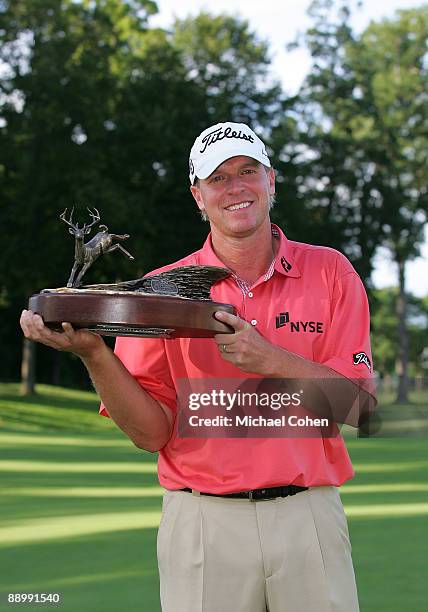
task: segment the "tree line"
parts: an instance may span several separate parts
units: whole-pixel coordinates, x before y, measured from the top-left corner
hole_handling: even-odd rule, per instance
[[[426,343],[427,302],[405,294],[406,263],[419,254],[428,208],[427,179],[428,112],[427,69],[428,6],[397,12],[394,18],[371,24],[358,36],[351,27],[353,3],[316,0],[310,5],[311,27],[293,44],[307,47],[313,62],[298,94],[291,96],[272,77],[269,45],[255,34],[243,18],[202,12],[196,17],[176,20],[169,30],[152,27],[151,18],[158,9],[152,0],[0,0],[0,225],[2,252],[0,264],[0,355],[3,379],[18,379],[22,357],[22,339],[17,322],[29,296],[45,287],[65,285],[73,260],[73,241],[58,219],[62,210],[75,206],[75,217],[85,221],[88,206],[97,208],[111,232],[132,234],[127,244],[136,262],[112,255],[97,263],[89,272],[87,282],[107,282],[135,278],[200,246],[208,229],[196,213],[188,188],[188,152],[196,135],[209,124],[227,120],[248,122],[266,142],[277,173],[278,193],[273,218],[291,239],[332,246],[347,254],[367,286],[373,314],[374,361],[382,375],[397,371],[399,378],[398,398],[406,400],[408,371],[427,375],[422,356]],[[37,380],[86,386],[87,378],[75,358],[38,347]],[[374,257],[379,246],[387,247],[397,265],[397,292],[375,292],[370,282]],[[388,318],[395,331],[383,323]],[[388,316],[378,317],[388,307]]]

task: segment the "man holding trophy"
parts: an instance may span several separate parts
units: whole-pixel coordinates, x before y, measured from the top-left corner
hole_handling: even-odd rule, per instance
[[[263,143],[247,125],[228,122],[209,127],[197,137],[190,153],[190,190],[203,218],[210,223],[210,233],[201,249],[155,273],[189,265],[206,265],[227,268],[232,273],[212,286],[212,299],[234,305],[236,314],[219,310],[215,317],[235,331],[210,338],[117,338],[114,353],[98,334],[62,323],[63,332],[48,329],[39,315],[23,310],[21,325],[26,337],[57,349],[76,353],[85,365],[102,401],[101,413],[112,418],[137,447],[159,453],[158,474],[165,493],[157,544],[163,612],[300,612],[356,612],[359,608],[347,524],[337,488],[355,474],[341,436],[306,436],[185,437],[178,431],[178,388],[181,380],[265,379],[281,381],[296,380],[308,407],[317,414],[324,413],[319,392],[313,392],[313,380],[322,385],[326,409],[334,422],[358,425],[361,412],[370,413],[376,402],[373,393],[368,304],[361,280],[345,256],[332,249],[291,241],[269,219],[275,191],[275,174]],[[359,415],[352,412],[358,403]]]

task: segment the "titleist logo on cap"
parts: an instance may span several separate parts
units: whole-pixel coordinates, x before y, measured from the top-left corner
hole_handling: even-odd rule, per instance
[[[189,160],[189,178],[193,185],[196,179],[206,179],[218,167],[224,162],[232,157],[243,156],[254,159],[267,167],[272,167],[263,142],[248,125],[241,123],[227,122],[213,125],[204,130],[196,139],[191,150]]]
[[[253,143],[254,139],[252,135],[243,133],[241,130],[239,131],[234,130],[230,127],[228,127],[224,130],[220,127],[205,135],[202,140],[203,148],[199,150],[201,154],[205,152],[208,147],[216,142],[224,139],[225,138],[232,138],[245,140]]]

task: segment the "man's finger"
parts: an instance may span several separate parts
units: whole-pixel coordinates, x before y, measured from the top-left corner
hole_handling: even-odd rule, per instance
[[[23,331],[25,336],[27,337],[28,332],[29,334],[27,323],[27,311],[25,310],[23,310],[20,317],[20,325]]]
[[[63,336],[62,332],[56,332],[45,326],[42,317],[29,311],[25,316],[28,335],[30,339],[47,344],[50,346],[58,340]]]
[[[33,317],[33,323],[35,328],[40,331],[43,330],[44,330],[45,327],[44,322],[41,316],[37,314],[34,314]]]
[[[44,326],[43,321],[39,315],[35,315],[32,311],[23,311],[21,319],[23,327],[25,330],[27,337],[31,337],[32,340],[35,335],[37,337],[40,333]]]
[[[72,325],[70,323],[66,322],[62,322],[62,328],[64,332],[64,333],[69,339],[74,333],[74,329]]]
[[[248,323],[242,319],[240,317],[224,311],[215,311],[215,318],[220,321],[229,325],[237,332],[241,331],[247,327]]]

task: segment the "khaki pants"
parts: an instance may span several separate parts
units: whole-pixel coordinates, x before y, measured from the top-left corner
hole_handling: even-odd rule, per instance
[[[167,491],[164,497],[162,517],[158,535],[158,555],[161,589],[162,612],[277,612],[358,612],[359,608],[347,524],[337,487],[315,487],[286,498],[253,502],[247,500],[202,496],[180,491]]]

